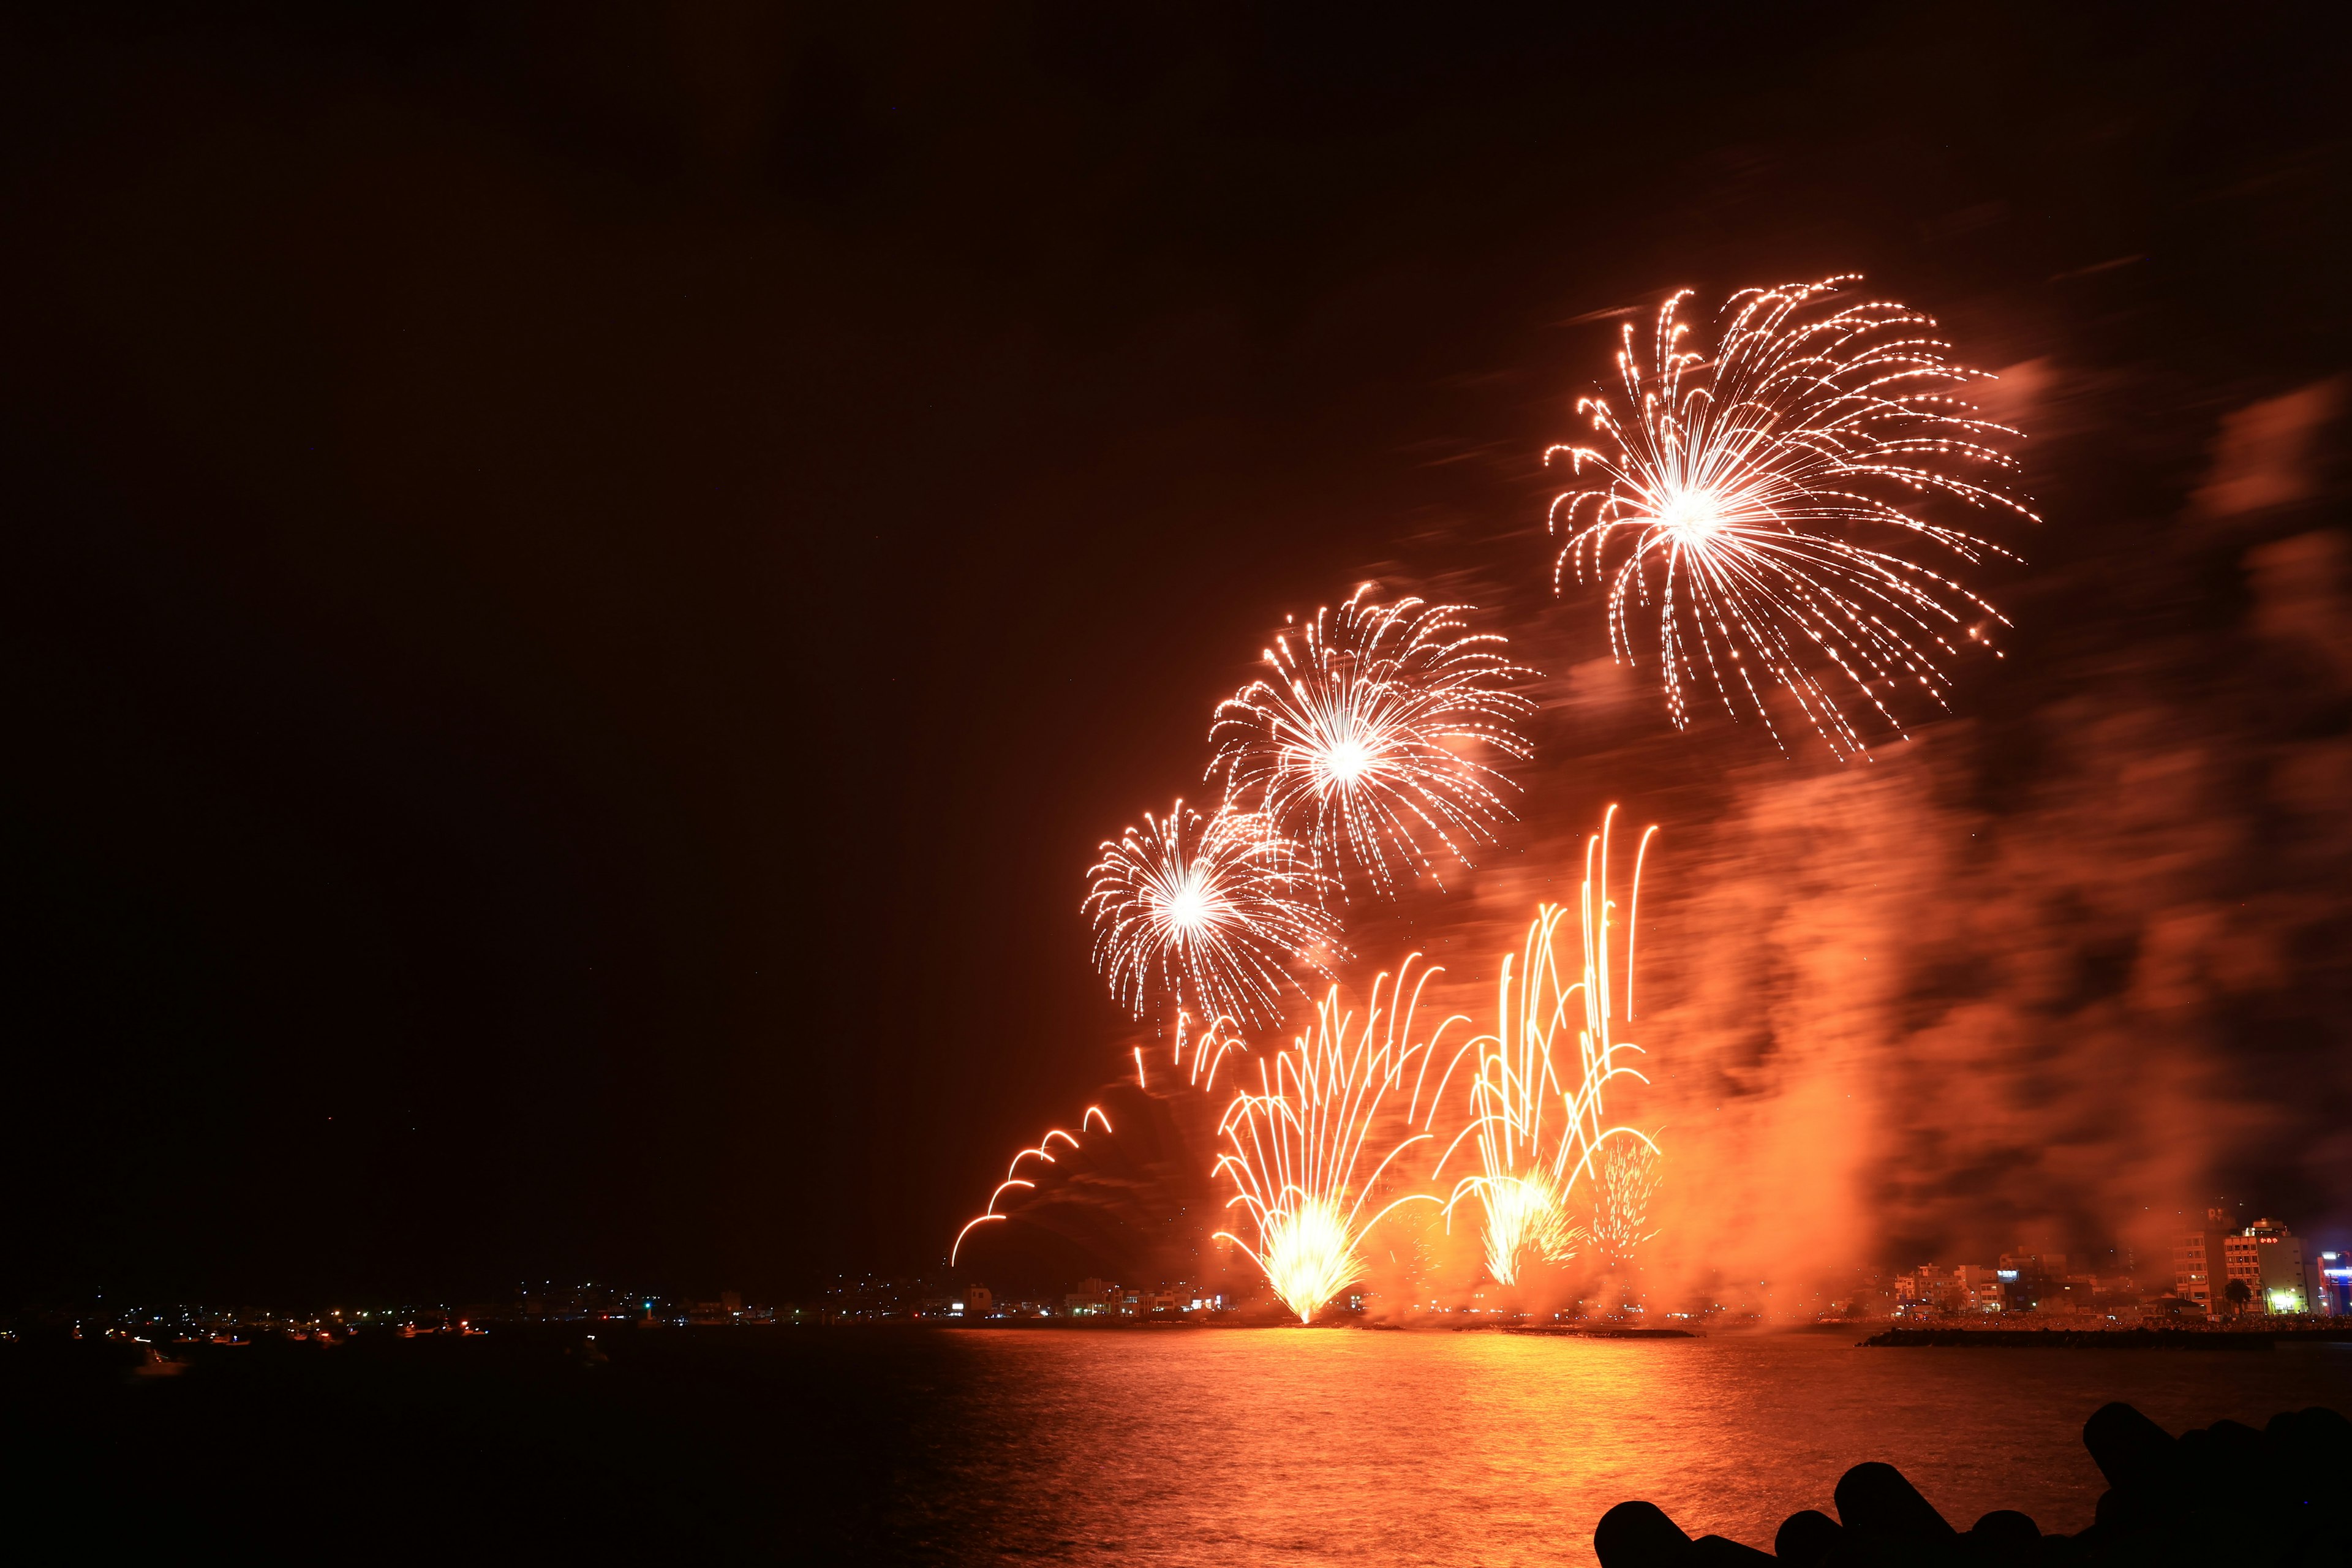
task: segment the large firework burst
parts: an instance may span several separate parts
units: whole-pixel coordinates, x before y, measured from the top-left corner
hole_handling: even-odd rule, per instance
[[[1213,724],[1211,777],[1223,776],[1228,803],[1261,812],[1309,848],[1318,868],[1339,876],[1342,853],[1384,892],[1392,892],[1399,874],[1427,869],[1432,843],[1458,857],[1464,844],[1491,838],[1495,819],[1507,814],[1495,786],[1509,782],[1475,754],[1484,749],[1517,761],[1532,754],[1514,722],[1535,706],[1508,685],[1525,673],[1499,653],[1505,638],[1465,632],[1461,605],[1431,605],[1413,597],[1378,604],[1366,583],[1341,605],[1278,639],[1264,657],[1274,669],[1219,706]]]
[[[1686,345],[1678,292],[1659,311],[1646,363],[1637,354],[1630,324],[1618,357],[1625,405],[1601,395],[1580,400],[1603,446],[1552,447],[1607,484],[1562,493],[1553,505],[1552,526],[1567,536],[1559,566],[1607,576],[1612,650],[1633,658],[1633,609],[1657,605],[1663,679],[1674,723],[1689,722],[1688,688],[1710,686],[1734,714],[1745,706],[1769,722],[1764,688],[1784,687],[1838,755],[1865,749],[1846,705],[1864,705],[1900,734],[1892,698],[1915,686],[1943,706],[1949,686],[1941,661],[2006,620],[1977,594],[1904,552],[1923,543],[1969,565],[2003,550],[1974,535],[1915,516],[1912,509],[1941,498],[2039,520],[1998,483],[2013,462],[1990,442],[2017,433],[1984,420],[1951,390],[1984,374],[1949,362],[1932,318],[1892,301],[1862,301],[1822,314],[1815,303],[1859,279],[1839,276],[1816,283],[1739,291],[1726,303],[1728,319],[1711,354]]]
[[[1281,993],[1286,986],[1305,994],[1288,973],[1295,959],[1321,973],[1339,952],[1337,923],[1322,906],[1323,882],[1297,845],[1278,835],[1263,816],[1227,809],[1205,816],[1179,800],[1163,818],[1145,814],[1142,825],[1103,845],[1084,907],[1094,923],[1096,959],[1117,995],[1140,1017],[1156,999],[1214,1020],[1227,1018],[1273,1024],[1281,1016]]]

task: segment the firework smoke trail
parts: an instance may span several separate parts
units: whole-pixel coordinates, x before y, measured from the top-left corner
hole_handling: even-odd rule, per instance
[[[1509,815],[1495,786],[1509,784],[1505,775],[1464,752],[1482,748],[1519,762],[1533,754],[1514,723],[1536,706],[1508,686],[1531,672],[1512,665],[1499,652],[1504,637],[1465,633],[1462,605],[1429,605],[1410,596],[1384,605],[1368,598],[1375,584],[1364,584],[1337,609],[1328,606],[1264,655],[1275,674],[1256,680],[1220,705],[1213,721],[1211,778],[1223,777],[1228,804],[1257,810],[1309,847],[1318,868],[1339,877],[1343,855],[1391,895],[1400,876],[1430,868],[1426,841],[1460,858],[1463,845],[1490,839],[1496,817]]]
[[[1496,1029],[1466,1042],[1442,1079],[1432,1114],[1462,1056],[1475,1052],[1475,1071],[1469,1087],[1470,1121],[1438,1162],[1436,1175],[1466,1140],[1477,1152],[1480,1170],[1458,1180],[1446,1204],[1447,1214],[1467,1198],[1476,1198],[1484,1214],[1483,1237],[1486,1271],[1498,1284],[1514,1284],[1526,1260],[1566,1261],[1580,1237],[1570,1215],[1576,1188],[1618,1144],[1631,1142],[1655,1154],[1649,1138],[1633,1129],[1605,1124],[1605,1092],[1618,1077],[1648,1080],[1617,1057],[1642,1047],[1615,1038],[1614,900],[1610,897],[1610,849],[1616,806],[1609,808],[1601,831],[1590,837],[1580,900],[1581,960],[1575,980],[1569,980],[1558,949],[1567,910],[1544,904],[1529,927],[1517,966],[1516,993],[1512,960],[1506,955],[1498,987]],[[1642,835],[1627,909],[1624,1016],[1632,1017],[1632,962],[1640,877],[1654,826]],[[1578,1040],[1572,1069],[1561,1061],[1564,1037],[1572,1026]]]
[[[1322,905],[1325,883],[1297,846],[1276,832],[1265,816],[1227,809],[1207,816],[1178,801],[1163,819],[1146,813],[1142,826],[1102,845],[1084,907],[1094,923],[1096,961],[1117,995],[1139,1017],[1162,990],[1181,1010],[1190,1003],[1205,1016],[1273,1024],[1281,1016],[1280,990],[1286,984],[1305,994],[1288,974],[1293,958],[1327,975],[1329,962],[1341,956],[1337,922]]]
[[[1712,356],[1685,348],[1679,292],[1659,311],[1647,365],[1638,360],[1630,324],[1618,357],[1625,406],[1602,395],[1580,399],[1604,447],[1561,446],[1576,474],[1605,478],[1606,486],[1563,492],[1552,506],[1552,528],[1568,535],[1557,569],[1608,577],[1612,650],[1633,662],[1632,609],[1657,602],[1663,680],[1675,725],[1690,722],[1686,689],[1703,678],[1736,716],[1744,703],[1772,727],[1759,683],[1785,688],[1835,753],[1852,757],[1865,747],[1839,698],[1864,703],[1898,735],[1903,730],[1887,700],[1912,684],[1943,706],[1950,685],[1938,658],[1954,655],[1966,614],[1982,616],[1965,638],[1983,642],[1990,622],[2010,623],[1973,591],[1903,554],[1906,544],[1930,544],[1969,564],[2006,552],[1979,537],[1913,517],[1902,506],[1941,497],[2040,519],[1999,486],[2000,472],[2016,466],[1989,440],[2018,433],[1983,420],[1949,389],[1985,374],[1948,362],[1932,318],[1891,301],[1862,301],[1822,316],[1808,308],[1858,277],[1738,292]]]
[[[1412,975],[1416,954],[1392,977],[1378,976],[1361,1025],[1342,1008],[1336,985],[1318,1005],[1315,1026],[1261,1069],[1260,1092],[1238,1092],[1223,1117],[1218,1134],[1231,1144],[1212,1173],[1229,1175],[1238,1190],[1226,1206],[1246,1209],[1256,1245],[1222,1231],[1257,1263],[1277,1297],[1304,1322],[1366,1271],[1360,1244],[1374,1225],[1403,1203],[1440,1201],[1428,1194],[1408,1194],[1366,1215],[1398,1156],[1433,1135],[1413,1132],[1381,1154],[1367,1177],[1357,1176],[1368,1147],[1388,1121],[1391,1099],[1410,1077],[1413,1090],[1402,1124],[1407,1130],[1417,1117],[1434,1040],[1414,1041],[1414,1016],[1422,990],[1436,969]]]
[[[1022,1161],[1034,1158],[1045,1164],[1056,1163],[1052,1149],[1055,1139],[1063,1140],[1072,1152],[1081,1148],[1078,1137],[1065,1130],[1057,1128],[1049,1130],[1037,1145],[1017,1152],[1008,1167],[1006,1177],[995,1189],[982,1213],[970,1221],[960,1230],[951,1247],[950,1267],[955,1267],[961,1245],[972,1230],[988,1222],[1005,1220],[1011,1216],[996,1209],[997,1204],[1007,1193],[1015,1189],[1033,1190],[1036,1184],[1018,1174]],[[1081,1120],[1081,1131],[1087,1131],[1097,1120],[1106,1136],[1114,1132],[1107,1115],[1098,1105],[1089,1105]]]

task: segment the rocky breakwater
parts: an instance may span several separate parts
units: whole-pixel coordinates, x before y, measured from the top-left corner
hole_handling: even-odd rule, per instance
[[[2317,1407],[2279,1414],[2259,1429],[2228,1419],[2174,1436],[2128,1404],[2109,1404],[2085,1422],[2083,1440],[2109,1487],[2098,1499],[2094,1524],[2072,1535],[2048,1533],[2022,1512],[1996,1510],[1958,1531],[1894,1466],[1872,1461],[1849,1469],[1834,1489],[1835,1517],[1811,1509],[1793,1513],[1779,1528],[1770,1552],[1713,1534],[1693,1538],[1657,1507],[1646,1501],[1622,1502],[1601,1517],[1593,1540],[1602,1568],[1722,1568],[1774,1561],[1816,1568],[1935,1568],[1940,1564],[2064,1568],[2188,1562],[2315,1564],[2352,1563],[2352,1422],[2334,1410]]]

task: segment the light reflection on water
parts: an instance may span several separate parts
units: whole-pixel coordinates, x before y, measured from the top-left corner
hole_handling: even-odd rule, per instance
[[[1654,1500],[1695,1534],[1715,1531],[1769,1549],[1778,1521],[1800,1507],[1828,1508],[1838,1475],[1864,1458],[1893,1461],[1961,1529],[1992,1508],[2022,1508],[2049,1531],[2087,1525],[2102,1481],[2079,1440],[2083,1419],[2107,1399],[2126,1398],[2173,1430],[2228,1416],[2259,1425],[2278,1410],[2324,1403],[2352,1411],[2352,1346],[2305,1346],[2259,1353],[1854,1349],[1852,1336],[1808,1333],[1621,1342],[1507,1334],[1269,1330],[1191,1332],[968,1331],[963,1340],[955,1492],[916,1504],[962,1556],[1153,1563],[1590,1563],[1591,1528],[1604,1509],[1629,1497]]]

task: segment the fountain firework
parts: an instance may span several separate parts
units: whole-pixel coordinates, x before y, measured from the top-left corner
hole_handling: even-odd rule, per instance
[[[1581,963],[1572,982],[1559,954],[1559,931],[1569,911],[1544,904],[1528,931],[1515,977],[1512,957],[1505,955],[1498,987],[1496,1028],[1466,1043],[1456,1058],[1475,1052],[1475,1071],[1469,1089],[1470,1121],[1437,1163],[1436,1175],[1465,1141],[1476,1149],[1480,1169],[1457,1180],[1445,1207],[1448,1212],[1475,1196],[1482,1209],[1486,1267],[1496,1283],[1514,1284],[1526,1260],[1566,1261],[1580,1237],[1570,1206],[1580,1183],[1594,1177],[1597,1161],[1621,1144],[1634,1144],[1654,1158],[1654,1143],[1634,1129],[1606,1125],[1604,1098],[1619,1077],[1648,1081],[1617,1057],[1642,1047],[1616,1039],[1615,909],[1609,889],[1610,849],[1615,806],[1588,842],[1580,897]],[[1640,840],[1625,921],[1624,1016],[1633,1016],[1632,962],[1640,878],[1654,826]],[[1563,1062],[1565,1036],[1577,1035],[1574,1063]]]
[[[1237,1190],[1227,1205],[1247,1210],[1255,1244],[1222,1231],[1257,1263],[1277,1297],[1304,1322],[1365,1272],[1360,1242],[1381,1217],[1408,1202],[1438,1200],[1427,1194],[1404,1194],[1367,1216],[1366,1209],[1384,1190],[1390,1168],[1403,1152],[1433,1135],[1412,1131],[1435,1041],[1412,1039],[1420,993],[1437,970],[1425,967],[1414,977],[1415,954],[1393,976],[1379,975],[1361,1023],[1343,1009],[1336,985],[1318,1005],[1315,1025],[1269,1064],[1262,1060],[1260,1091],[1237,1093],[1222,1118],[1218,1134],[1231,1145],[1217,1160],[1213,1173],[1230,1175]],[[1410,1077],[1413,1090],[1400,1126],[1410,1134],[1386,1150],[1366,1177],[1357,1176],[1368,1147],[1390,1128],[1391,1100]]]
[[[1618,357],[1625,405],[1599,395],[1579,400],[1605,447],[1555,446],[1580,477],[1591,471],[1608,482],[1559,496],[1551,525],[1567,535],[1557,569],[1608,577],[1612,650],[1633,661],[1632,610],[1657,602],[1663,681],[1675,726],[1691,721],[1686,688],[1702,676],[1735,716],[1744,704],[1772,726],[1759,683],[1784,688],[1836,754],[1849,757],[1865,747],[1838,697],[1864,703],[1899,735],[1890,698],[1913,684],[1944,706],[1950,684],[1938,660],[1958,654],[1953,637],[1983,643],[2001,615],[1976,594],[1902,553],[1905,545],[1928,543],[1971,565],[2003,550],[1969,533],[1916,518],[1905,507],[1940,497],[2040,520],[1996,482],[2015,463],[1989,442],[2018,433],[1986,421],[1948,389],[1985,375],[1948,361],[1933,319],[1896,303],[1866,300],[1822,316],[1810,308],[1858,277],[1738,292],[1712,354],[1685,347],[1678,292],[1659,311],[1646,364],[1636,353],[1630,324]],[[1604,558],[1621,545],[1625,552],[1612,572]]]
[[[1208,776],[1223,778],[1228,805],[1258,810],[1309,848],[1318,867],[1337,878],[1343,857],[1391,895],[1399,875],[1429,868],[1425,838],[1460,858],[1463,844],[1490,839],[1496,817],[1508,815],[1495,786],[1509,784],[1505,775],[1465,752],[1483,748],[1520,762],[1533,754],[1514,722],[1535,706],[1508,685],[1529,672],[1509,663],[1499,652],[1504,637],[1466,633],[1460,605],[1426,604],[1414,596],[1378,604],[1368,582],[1336,609],[1327,606],[1295,634],[1282,634],[1264,657],[1275,674],[1253,682],[1217,708],[1210,736],[1215,751]]]

